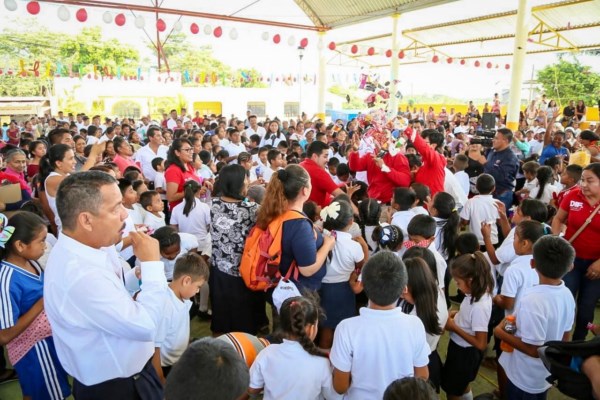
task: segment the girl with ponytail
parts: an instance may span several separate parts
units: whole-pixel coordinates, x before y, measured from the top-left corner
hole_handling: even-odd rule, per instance
[[[438,252],[448,261],[454,258],[456,251],[455,243],[459,233],[460,223],[460,218],[454,198],[449,194],[445,192],[438,192],[434,197],[430,209],[430,213],[436,222],[435,245]]]
[[[198,241],[198,249],[204,255],[210,257],[211,253],[210,222],[211,222],[210,211],[210,207],[200,200],[207,190],[205,186],[200,185],[196,180],[188,180],[184,185],[184,201],[173,208],[170,223],[173,226],[180,232],[187,233],[194,235]]]
[[[329,361],[326,356],[313,342],[317,334],[320,314],[319,302],[314,295],[307,294],[302,297],[292,297],[284,301],[281,307],[280,314],[281,335],[284,343],[278,344],[272,344],[261,351],[250,369],[250,383],[248,393],[251,397],[255,397],[264,391],[263,399],[267,400],[289,398],[313,400],[324,398],[338,398],[333,389],[332,378]]]

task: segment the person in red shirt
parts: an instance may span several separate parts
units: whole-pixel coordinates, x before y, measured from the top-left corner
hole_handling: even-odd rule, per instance
[[[368,187],[368,194],[370,198],[374,198],[385,204],[389,204],[392,198],[394,188],[399,187],[408,187],[411,183],[410,167],[408,161],[404,155],[399,153],[394,155],[387,152],[381,157],[377,157],[370,153],[360,156],[358,152],[360,141],[359,135],[355,134],[352,138],[352,148],[348,155],[348,165],[352,171],[367,171]]]
[[[424,184],[430,188],[431,195],[432,199],[436,193],[444,191],[445,169],[447,162],[446,158],[442,153],[445,141],[444,134],[434,129],[429,129],[425,130],[419,135],[418,131],[408,127],[404,132],[405,138],[412,141],[417,152],[421,155],[423,164],[416,173],[415,178],[415,182]]]
[[[179,138],[174,140],[168,153],[166,162],[168,165],[165,172],[165,179],[167,184],[166,197],[169,203],[169,209],[171,210],[177,205],[182,202],[184,195],[184,183],[192,178],[202,184],[202,180],[196,174],[193,167],[192,162],[193,147],[188,139],[183,138]]]
[[[332,198],[344,193],[335,183],[328,172],[324,169],[328,159],[328,153],[329,149],[328,145],[320,141],[315,141],[308,146],[307,153],[307,158],[300,164],[308,173],[311,179],[312,188],[309,199],[322,207],[326,207],[330,203]]]
[[[192,121],[198,128],[202,127],[204,122],[204,118],[200,117],[200,112],[196,111],[195,116],[196,117],[192,119]]]

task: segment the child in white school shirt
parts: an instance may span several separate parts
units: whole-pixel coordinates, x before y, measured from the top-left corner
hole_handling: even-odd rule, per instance
[[[563,276],[572,269],[575,253],[573,247],[565,240],[559,237],[547,235],[538,240],[533,249],[533,265],[539,277],[539,284],[528,289],[524,292],[515,312],[517,329],[516,334],[512,335],[504,331],[504,319],[494,330],[494,335],[514,348],[514,352],[503,352],[499,360],[508,377],[507,398],[542,398],[551,386],[546,380],[549,373],[538,356],[538,348],[548,341],[555,340],[565,341],[569,339],[575,316],[575,302],[571,293],[562,280]]]
[[[412,218],[416,215],[412,209],[416,205],[417,201],[415,192],[409,188],[401,188],[394,188],[393,198],[391,206],[395,211],[392,215],[391,224],[400,227],[404,236],[407,237],[407,228]]]
[[[496,205],[496,201],[492,195],[495,189],[495,180],[490,174],[482,174],[477,178],[476,187],[480,194],[469,199],[460,213],[461,221],[463,225],[469,225],[469,231],[476,235],[481,246],[485,245],[481,231],[481,225],[484,223],[491,225],[491,240],[493,245],[498,244],[498,233],[496,223],[500,216]]]
[[[140,204],[146,212],[144,219],[144,223],[149,229],[151,232],[166,225],[164,211],[164,204],[158,192],[154,191],[146,191],[140,195]]]

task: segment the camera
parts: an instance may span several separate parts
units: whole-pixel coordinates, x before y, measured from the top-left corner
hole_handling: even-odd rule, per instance
[[[483,146],[484,147],[492,147],[493,139],[495,135],[495,130],[485,130],[477,133],[477,136],[475,136],[470,139],[470,144],[479,144]]]

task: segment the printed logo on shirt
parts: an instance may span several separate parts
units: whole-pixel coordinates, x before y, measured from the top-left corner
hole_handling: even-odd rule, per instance
[[[571,200],[570,205],[570,210],[573,211],[581,211],[583,207],[583,203],[577,201]]]

